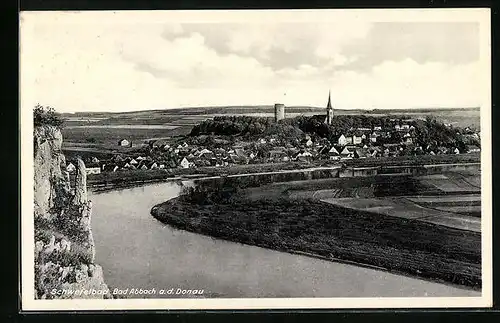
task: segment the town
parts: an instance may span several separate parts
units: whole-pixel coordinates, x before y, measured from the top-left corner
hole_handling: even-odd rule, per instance
[[[462,128],[438,122],[429,118],[413,119],[405,116],[393,117],[335,116],[329,95],[325,115],[303,116],[292,118],[285,118],[285,105],[275,104],[275,118],[240,116],[218,116],[194,126],[190,135],[150,140],[122,154],[117,154],[107,159],[89,155],[85,159],[88,174],[119,171],[214,167],[229,167],[237,165],[297,162],[307,165],[316,161],[329,161],[334,162],[352,159],[367,159],[404,156],[473,154],[480,152],[480,132],[470,127]],[[132,147],[132,140],[124,138],[116,142],[117,148]],[[74,161],[68,160],[67,170],[71,173],[75,170]]]

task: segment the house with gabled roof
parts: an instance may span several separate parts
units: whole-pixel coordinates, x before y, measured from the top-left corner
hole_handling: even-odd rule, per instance
[[[180,167],[184,168],[188,168],[192,165],[191,164],[187,158],[185,157],[181,160],[180,165]]]
[[[192,153],[198,157],[200,157],[204,155],[205,154],[212,154],[214,153],[206,148],[202,149],[201,151],[197,151],[194,153]]]
[[[353,154],[355,158],[364,158],[371,157],[371,156],[368,149],[361,148],[357,148],[354,152],[354,154]]]
[[[339,146],[343,146],[347,144],[347,140],[345,136],[343,135],[345,134],[341,134],[337,139],[337,143]]]
[[[303,150],[297,152],[293,157],[294,160],[303,161],[307,162],[311,160],[313,156],[311,152]]]
[[[340,154],[336,148],[332,146],[328,151],[328,155],[330,160],[336,160],[340,159]]]
[[[66,167],[66,171],[70,173],[74,172],[76,170],[76,166],[70,162],[71,163],[68,163]]]
[[[342,158],[344,159],[348,158],[352,158],[353,156],[353,152],[352,152],[347,148],[349,147],[344,147],[340,153],[341,157]]]

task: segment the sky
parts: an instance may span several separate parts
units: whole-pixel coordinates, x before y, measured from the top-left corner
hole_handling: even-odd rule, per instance
[[[271,105],[278,102],[291,106],[325,106],[330,90],[334,107],[344,109],[448,107],[466,107],[481,106],[484,96],[484,62],[481,50],[481,26],[479,21],[455,15],[453,19],[396,19],[397,14],[388,19],[373,13],[357,14],[336,11],[332,13],[289,15],[267,13],[263,15],[225,14],[221,16],[207,12],[193,16],[177,14],[154,15],[114,12],[101,13],[79,12],[25,13],[21,15],[20,42],[21,97],[24,105],[49,105],[61,112],[90,111],[126,111],[175,108],[195,106],[255,105]]]

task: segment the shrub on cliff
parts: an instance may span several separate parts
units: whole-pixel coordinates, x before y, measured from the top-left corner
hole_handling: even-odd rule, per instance
[[[34,127],[46,125],[54,126],[60,128],[63,126],[64,121],[60,115],[51,107],[45,107],[39,104],[35,106],[33,113],[34,123]]]

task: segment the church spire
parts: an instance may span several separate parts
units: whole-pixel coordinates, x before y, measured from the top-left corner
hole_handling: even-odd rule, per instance
[[[331,109],[332,108],[331,103],[331,92],[329,89],[329,94],[328,98],[327,109]]]
[[[329,91],[328,101],[326,110],[326,114],[325,123],[328,123],[326,124],[330,125],[332,124],[333,114],[333,108],[331,102],[331,91]]]

